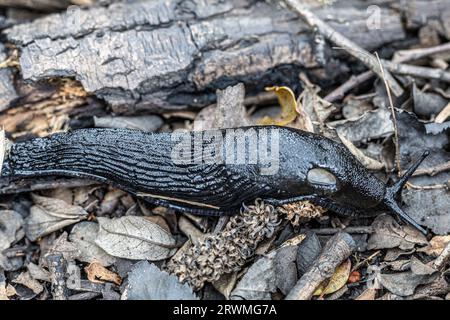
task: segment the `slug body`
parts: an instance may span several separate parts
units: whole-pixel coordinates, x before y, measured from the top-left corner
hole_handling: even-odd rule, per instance
[[[260,198],[275,205],[279,205],[296,201],[307,200],[343,215],[349,215],[372,209],[389,209],[423,231],[397,204],[396,200],[408,178],[418,166],[425,155],[395,184],[389,187],[365,169],[343,145],[321,136],[290,128],[273,126],[253,127],[173,134],[169,133],[146,133],[134,130],[116,129],[86,129],[65,133],[60,133],[15,144],[9,150],[1,175],[13,179],[27,178],[39,176],[65,176],[91,179],[116,186],[156,204],[195,214],[210,215],[232,214],[238,211],[242,204]]]

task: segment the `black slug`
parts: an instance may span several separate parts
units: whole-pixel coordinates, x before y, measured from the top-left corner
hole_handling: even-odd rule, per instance
[[[426,156],[427,152],[392,186],[388,186],[365,169],[343,145],[321,136],[290,128],[273,126],[258,126],[232,129],[177,133],[146,133],[134,130],[116,129],[86,129],[65,133],[60,133],[15,144],[8,150],[1,175],[10,179],[16,179],[40,176],[65,176],[87,178],[114,185],[136,195],[143,197],[149,202],[196,214],[209,215],[233,214],[239,210],[241,204],[260,198],[271,204],[278,205],[303,200],[308,200],[343,215],[350,215],[373,209],[386,209],[399,216],[424,233],[423,229],[398,206],[397,201],[404,185]]]

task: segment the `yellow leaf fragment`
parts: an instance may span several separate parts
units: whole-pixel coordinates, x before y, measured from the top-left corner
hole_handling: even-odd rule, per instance
[[[349,258],[338,267],[337,267],[333,275],[330,279],[323,282],[316,290],[314,294],[316,296],[321,296],[330,294],[335,292],[342,288],[346,284],[350,274],[351,268],[351,262]]]
[[[85,270],[87,274],[88,280],[94,283],[98,283],[111,282],[117,285],[119,285],[123,282],[120,276],[104,267],[99,263],[97,262],[93,262],[86,267]]]
[[[260,122],[261,125],[276,125],[283,126],[287,125],[291,123],[296,119],[297,115],[297,104],[295,96],[293,92],[290,88],[284,86],[280,87],[276,86],[264,88],[267,91],[274,91],[277,96],[279,103],[281,107],[281,112],[278,118],[275,119],[267,116],[263,118]]]

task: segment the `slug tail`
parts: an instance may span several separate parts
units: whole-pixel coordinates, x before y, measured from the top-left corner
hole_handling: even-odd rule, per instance
[[[421,156],[406,172],[398,181],[391,186],[387,187],[384,201],[385,206],[392,212],[414,227],[419,231],[425,235],[427,234],[427,231],[423,228],[412,218],[403,210],[399,206],[396,200],[400,197],[402,189],[408,180],[417,169],[426,157],[430,154],[429,151],[425,151]]]

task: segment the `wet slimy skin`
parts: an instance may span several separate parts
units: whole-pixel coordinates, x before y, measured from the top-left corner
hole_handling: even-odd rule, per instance
[[[175,139],[172,133],[151,133],[122,129],[85,129],[38,138],[14,144],[8,153],[0,176],[12,179],[18,179],[42,176],[63,176],[93,179],[123,189],[152,203],[199,215],[227,215],[237,213],[242,204],[260,198],[274,205],[280,205],[297,201],[307,200],[343,215],[353,215],[370,210],[388,210],[398,215],[424,233],[427,233],[399,207],[397,200],[405,183],[427,155],[427,151],[393,186],[388,186],[368,171],[343,145],[322,136],[290,128],[273,126],[256,126],[242,128],[200,132],[186,132]],[[206,161],[199,158],[193,142],[203,137],[201,146],[216,150],[214,161]],[[256,140],[242,140],[234,145],[227,142],[231,134],[236,135],[236,129],[245,134],[250,133],[255,134]],[[249,154],[256,154],[258,161],[230,162],[227,155],[237,156],[241,150]],[[181,160],[174,157],[174,150],[180,150],[180,142],[187,142],[188,157]],[[268,146],[270,157],[261,162],[261,148]],[[229,150],[240,146],[245,148]],[[260,139],[269,136],[268,140]]]

